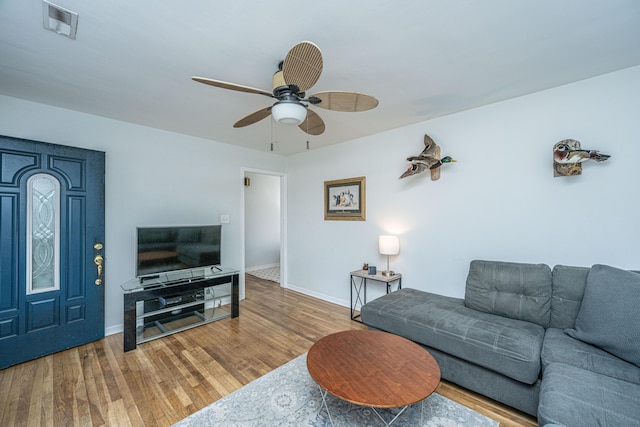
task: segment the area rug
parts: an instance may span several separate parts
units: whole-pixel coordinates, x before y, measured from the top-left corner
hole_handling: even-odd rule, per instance
[[[383,426],[384,424],[371,408],[354,405],[328,395],[327,402],[331,416],[331,421],[323,406],[320,390],[309,374],[306,365],[306,353],[206,407],[177,423],[173,427],[232,426],[370,426]],[[435,393],[424,401],[410,406],[393,422],[392,426],[452,427],[458,426],[497,427],[500,423]],[[388,422],[394,418],[400,409],[378,410],[383,418]]]
[[[273,267],[262,269],[250,271],[246,271],[246,273],[259,278],[272,281],[279,283],[280,281],[280,266],[275,266],[277,267]]]

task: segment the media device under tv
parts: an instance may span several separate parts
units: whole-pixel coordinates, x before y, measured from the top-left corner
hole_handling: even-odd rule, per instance
[[[152,227],[137,227],[136,277],[141,279],[155,277],[162,273],[197,268],[207,267],[218,268],[221,262],[221,225],[204,225],[200,226],[174,226]]]

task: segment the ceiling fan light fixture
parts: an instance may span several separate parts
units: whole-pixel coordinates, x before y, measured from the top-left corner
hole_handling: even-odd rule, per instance
[[[305,106],[299,102],[295,101],[283,100],[274,104],[271,110],[272,115],[275,120],[280,123],[285,124],[298,125],[304,121],[307,114],[307,110]]]

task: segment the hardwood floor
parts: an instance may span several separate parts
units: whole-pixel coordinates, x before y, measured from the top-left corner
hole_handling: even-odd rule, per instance
[[[0,426],[168,426],[302,354],[318,339],[333,332],[352,329],[365,329],[364,325],[350,320],[349,309],[280,288],[275,283],[246,275],[246,299],[241,302],[239,318],[223,320],[142,344],[134,351],[123,353],[122,334],[116,334],[99,341],[8,368],[0,371]],[[504,426],[537,426],[535,419],[443,381],[436,392],[497,420]]]

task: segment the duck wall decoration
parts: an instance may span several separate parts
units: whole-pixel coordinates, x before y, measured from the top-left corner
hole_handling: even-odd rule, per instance
[[[446,156],[440,159],[440,147],[434,142],[432,138],[425,134],[424,139],[425,148],[418,156],[411,156],[406,159],[410,162],[410,165],[406,171],[400,176],[400,179],[410,176],[420,174],[427,171],[430,171],[431,180],[438,180],[440,177],[440,167],[445,163],[457,162],[452,157]]]
[[[572,139],[566,139],[555,144],[553,148],[554,177],[563,176],[581,175],[582,171],[582,163],[589,160],[593,160],[597,162],[605,161],[612,156],[603,154],[596,150],[591,150],[581,149],[581,145],[579,141]]]

